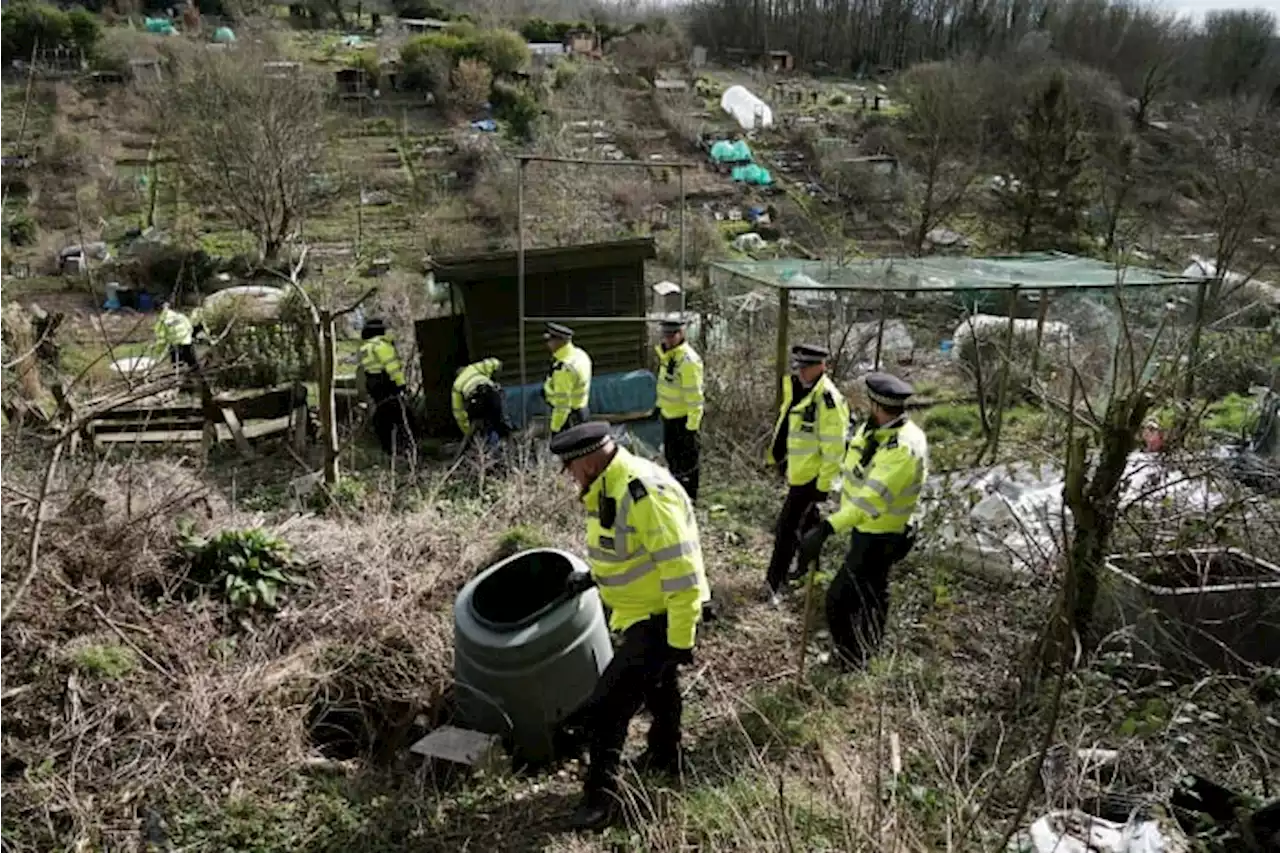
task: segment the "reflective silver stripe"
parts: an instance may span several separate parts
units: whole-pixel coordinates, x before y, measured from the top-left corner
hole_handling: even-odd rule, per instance
[[[673,593],[695,587],[698,579],[696,573],[693,573],[675,578],[665,579],[661,580],[661,588],[664,593]]]
[[[657,565],[651,561],[647,561],[616,575],[595,575],[597,584],[603,586],[624,586],[642,578],[657,569]]]
[[[659,549],[650,553],[653,560],[660,561],[671,560],[686,554],[692,554],[699,550],[697,543],[687,542],[679,542],[674,545]]]
[[[890,504],[894,502],[894,493],[881,481],[873,479],[863,480],[861,485],[875,492],[884,499],[886,504]]]
[[[843,436],[831,436],[827,437],[825,436],[818,439],[822,444],[838,444],[842,445],[846,442]]]
[[[914,510],[914,505],[910,506],[902,507],[892,507],[885,513],[888,515],[897,517],[910,516]]]
[[[906,487],[898,497],[901,498],[918,496],[922,490],[922,484],[917,483]]]
[[[608,550],[598,547],[588,546],[588,556],[591,560],[602,563],[618,563],[628,561],[633,555],[618,555],[613,549]]]
[[[854,496],[849,499],[850,504],[866,512],[870,518],[877,518],[882,512],[864,497]]]

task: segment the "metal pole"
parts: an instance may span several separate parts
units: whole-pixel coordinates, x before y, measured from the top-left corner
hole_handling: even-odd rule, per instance
[[[679,277],[679,282],[681,297],[681,320],[685,320],[687,308],[686,277],[686,207],[685,184],[685,171],[682,165],[678,168],[680,208],[679,213],[679,260],[680,264]]]
[[[887,295],[883,294],[880,301],[880,308],[875,348],[874,369],[879,372],[881,366],[881,361],[883,337],[886,320],[887,306],[888,299]]]
[[[1049,300],[1049,291],[1042,288],[1039,292],[1040,303],[1037,320],[1035,344],[1032,356],[1030,375],[1030,380],[1034,384],[1038,369]]]
[[[776,368],[775,407],[780,407],[782,403],[782,384],[789,371],[788,344],[789,307],[790,293],[788,289],[780,287],[778,291],[779,304],[777,337],[776,342]]]
[[[524,183],[526,160],[518,160],[517,192],[518,230],[517,265],[518,315],[518,339],[521,392],[521,426],[527,426],[528,414],[528,395],[524,388],[528,383],[527,369],[526,340],[525,248],[524,215]]]

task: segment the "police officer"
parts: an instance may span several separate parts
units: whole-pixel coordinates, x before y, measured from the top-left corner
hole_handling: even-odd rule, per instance
[[[179,311],[174,310],[170,299],[166,298],[161,303],[161,311],[153,330],[159,347],[167,348],[171,363],[176,367],[181,363],[194,370],[199,367],[194,348],[194,340],[196,329],[191,320]]]
[[[573,426],[586,422],[589,416],[588,407],[592,377],[592,363],[588,354],[572,343],[574,331],[571,327],[549,321],[545,326],[544,338],[552,357],[551,369],[543,388],[544,399],[552,410],[550,428],[553,435]]]
[[[488,358],[459,369],[452,387],[451,399],[453,416],[464,436],[464,443],[469,442],[474,432],[479,435],[487,448],[492,449],[512,432],[512,427],[505,415],[501,387],[493,379],[494,374],[501,370],[502,364],[498,358]]]
[[[828,351],[817,345],[797,345],[791,349],[793,374],[783,381],[781,408],[766,459],[786,475],[789,489],[778,520],[774,546],[767,573],[767,593],[772,603],[777,605],[801,536],[819,522],[818,510],[837,478],[845,448],[849,409],[844,398],[826,374]]]
[[[367,321],[362,328],[362,343],[357,356],[365,387],[374,407],[372,419],[374,428],[384,452],[391,454],[394,450],[394,438],[398,430],[407,435],[407,415],[404,404],[405,375],[391,335],[382,320],[374,318]]]
[[[685,339],[685,323],[680,320],[663,320],[660,325],[662,339],[657,351],[659,363],[657,387],[657,401],[663,427],[664,454],[673,477],[683,486],[691,501],[696,502],[699,484],[700,428],[704,413],[703,360]]]
[[[842,497],[839,509],[802,539],[800,560],[803,567],[815,560],[828,536],[852,530],[850,546],[842,567],[829,588],[825,606],[828,624],[838,655],[851,666],[863,666],[879,644],[888,610],[888,579],[891,566],[906,556],[914,542],[914,526],[910,523],[928,472],[928,446],[924,431],[909,418],[904,407],[913,389],[907,382],[886,373],[872,373],[866,377],[866,393],[871,405],[871,417],[859,426],[852,438],[843,465]]]
[[[560,457],[578,489],[587,511],[587,539],[590,573],[570,575],[566,590],[575,595],[595,586],[610,612],[610,628],[622,633],[622,641],[588,700],[561,725],[561,744],[587,742],[590,760],[582,802],[571,820],[577,829],[595,829],[609,824],[617,813],[616,774],[630,719],[644,706],[653,716],[646,750],[636,763],[642,769],[674,773],[680,771],[682,706],[677,667],[691,664],[701,603],[709,592],[702,561],[697,522],[688,496],[667,470],[614,445],[607,423],[593,422],[568,429],[551,439],[551,450]]]

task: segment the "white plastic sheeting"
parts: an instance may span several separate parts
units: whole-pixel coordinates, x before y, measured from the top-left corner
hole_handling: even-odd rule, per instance
[[[112,362],[110,368],[114,373],[125,376],[141,376],[153,369],[157,363],[157,359],[147,356],[135,356],[121,358]]]
[[[993,315],[976,314],[961,323],[953,333],[954,346],[951,351],[954,358],[962,358],[967,351],[967,347],[975,339],[984,343],[992,341],[1002,342],[1008,331],[1009,317]],[[1072,333],[1067,323],[1059,321],[1046,321],[1043,327],[1041,343],[1044,348],[1069,347],[1072,341]],[[1013,333],[1015,341],[1035,344],[1038,321],[1034,319],[1013,319]]]
[[[1054,811],[1041,817],[1025,832],[1011,840],[1008,851],[1019,853],[1190,853],[1190,845],[1184,834],[1173,825],[1164,826],[1152,820],[1133,820],[1123,824],[1105,820],[1080,811]]]
[[[998,568],[1038,573],[1058,557],[1064,517],[1069,524],[1070,514],[1063,504],[1063,473],[1053,464],[1009,463],[930,479],[922,499],[935,520],[924,526],[924,535],[940,547],[960,553],[967,561]],[[1204,478],[1191,477],[1168,464],[1161,454],[1133,453],[1125,472],[1121,509],[1137,501],[1195,513],[1209,513],[1226,499],[1208,487]]]
[[[742,129],[747,130],[772,127],[773,123],[772,110],[763,100],[741,85],[735,85],[725,91],[721,99],[721,106],[724,111],[734,118]]]

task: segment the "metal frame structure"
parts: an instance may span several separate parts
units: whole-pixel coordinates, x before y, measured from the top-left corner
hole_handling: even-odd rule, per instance
[[[750,263],[732,262],[714,262],[709,267],[777,290],[779,303],[776,348],[776,386],[775,406],[781,404],[783,381],[788,371],[789,356],[788,342],[791,291],[859,293],[880,292],[878,321],[873,369],[880,370],[884,332],[890,300],[899,298],[903,294],[938,294],[971,291],[1001,292],[1009,294],[1008,325],[1003,342],[1007,353],[1011,348],[1019,293],[1030,291],[1038,291],[1039,301],[1032,369],[1038,364],[1051,293],[1060,291],[1099,290],[1132,287],[1204,286],[1205,280],[1140,268],[1149,275],[1130,284],[1125,281],[1127,265],[1114,264],[1115,280],[1109,283],[1082,284],[1063,279],[1051,281],[992,280],[985,286],[962,286],[957,283],[921,286],[919,272],[939,272],[940,268],[931,268],[927,259],[888,259],[844,265],[831,265],[827,274],[859,265],[871,272],[867,282],[814,282],[817,286],[801,284],[797,285],[746,270]],[[996,416],[989,447],[993,455],[999,444],[1008,389],[1008,371],[1002,375],[997,394]],[[915,274],[907,273],[908,283],[893,284],[891,278],[900,272],[895,268],[900,263],[909,270],[914,265],[917,269]],[[1055,253],[1066,259],[1073,257],[1062,253]]]
[[[571,165],[658,169],[675,168],[678,173],[679,199],[679,283],[681,291],[681,315],[686,309],[686,212],[685,169],[697,168],[697,164],[678,161],[609,160],[526,154],[517,154],[517,231],[518,344],[520,356],[520,380],[522,387],[528,384],[526,341],[526,325],[530,322],[651,322],[650,317],[531,317],[526,314],[524,187],[526,166],[532,162],[556,163]],[[522,395],[522,417],[527,420],[528,395]]]

